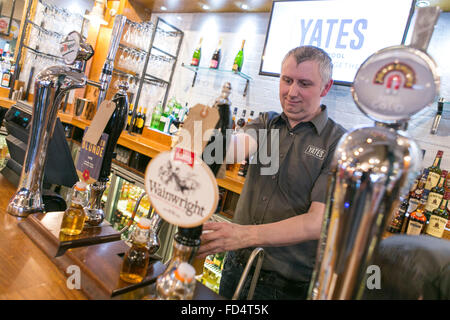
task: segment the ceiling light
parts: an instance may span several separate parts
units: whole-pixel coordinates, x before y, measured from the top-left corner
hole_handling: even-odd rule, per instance
[[[246,10],[250,7],[246,4],[242,4],[241,7],[243,10]]]
[[[430,6],[430,2],[426,0],[419,0],[418,2],[417,0],[416,6],[419,7],[425,7]]]
[[[167,8],[165,6],[161,6],[160,9],[163,11],[167,11]]]
[[[208,5],[204,4],[203,3],[202,8],[205,10],[209,10],[210,8]]]

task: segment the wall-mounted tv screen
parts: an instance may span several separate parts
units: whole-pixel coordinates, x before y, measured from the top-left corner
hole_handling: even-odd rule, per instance
[[[336,84],[351,85],[359,67],[370,55],[383,48],[404,43],[414,9],[415,1],[411,0],[298,0],[296,1],[274,1],[262,56],[260,70],[260,75],[279,76],[281,69],[281,63],[286,53],[291,49],[301,45],[312,45],[324,49],[331,57],[333,61],[333,78]]]

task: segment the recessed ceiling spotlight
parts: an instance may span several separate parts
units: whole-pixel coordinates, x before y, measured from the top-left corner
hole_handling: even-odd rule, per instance
[[[163,11],[167,11],[167,8],[165,6],[161,6],[160,9]]]
[[[430,6],[430,2],[426,0],[420,0],[416,2],[416,6],[419,7],[426,7]]]

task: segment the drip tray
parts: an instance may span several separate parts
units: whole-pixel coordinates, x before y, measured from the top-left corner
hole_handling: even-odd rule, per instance
[[[59,228],[62,217],[61,212],[51,212],[44,214],[32,214],[18,224],[19,226],[68,278],[68,287],[71,281],[78,281],[75,272],[79,272],[79,281],[80,289],[91,299],[108,299],[149,285],[155,282],[157,277],[165,270],[164,264],[155,257],[151,257],[147,275],[143,281],[137,284],[131,284],[120,280],[120,270],[124,254],[130,247],[120,239],[120,234],[106,223],[92,230],[84,230],[82,234],[69,239],[62,237],[62,242],[59,236]],[[86,237],[82,236],[84,232]]]
[[[53,252],[49,253],[56,257],[61,256],[69,249],[116,241],[120,240],[120,233],[113,228],[109,222],[103,221],[101,225],[97,226],[90,226],[86,224],[81,234],[74,236],[70,236],[60,233],[60,227],[64,212],[62,211],[56,211],[58,212],[39,213],[31,215],[24,222],[32,228],[46,236],[52,243],[52,249],[57,249]]]

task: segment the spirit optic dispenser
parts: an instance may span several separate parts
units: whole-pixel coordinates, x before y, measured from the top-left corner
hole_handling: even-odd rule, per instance
[[[46,159],[49,140],[54,130],[58,109],[65,95],[71,90],[84,87],[88,79],[83,72],[85,62],[92,57],[94,51],[90,45],[86,43],[78,32],[73,31],[67,35],[60,45],[60,50],[66,66],[53,66],[45,69],[36,76],[32,119],[26,154],[18,188],[8,204],[7,212],[13,216],[25,217],[32,213],[45,211],[42,196],[43,172]]]
[[[361,299],[366,288],[368,272],[374,252],[377,248],[388,221],[399,205],[400,196],[408,193],[407,188],[419,171],[421,155],[419,147],[404,131],[410,117],[434,101],[438,94],[439,82],[434,61],[425,53],[440,11],[438,7],[419,8],[410,46],[394,46],[378,51],[363,63],[357,73],[352,88],[353,98],[362,112],[375,121],[375,127],[358,128],[344,135],[338,143],[332,164],[325,215],[317,255],[316,266],[310,288],[310,299]]]

